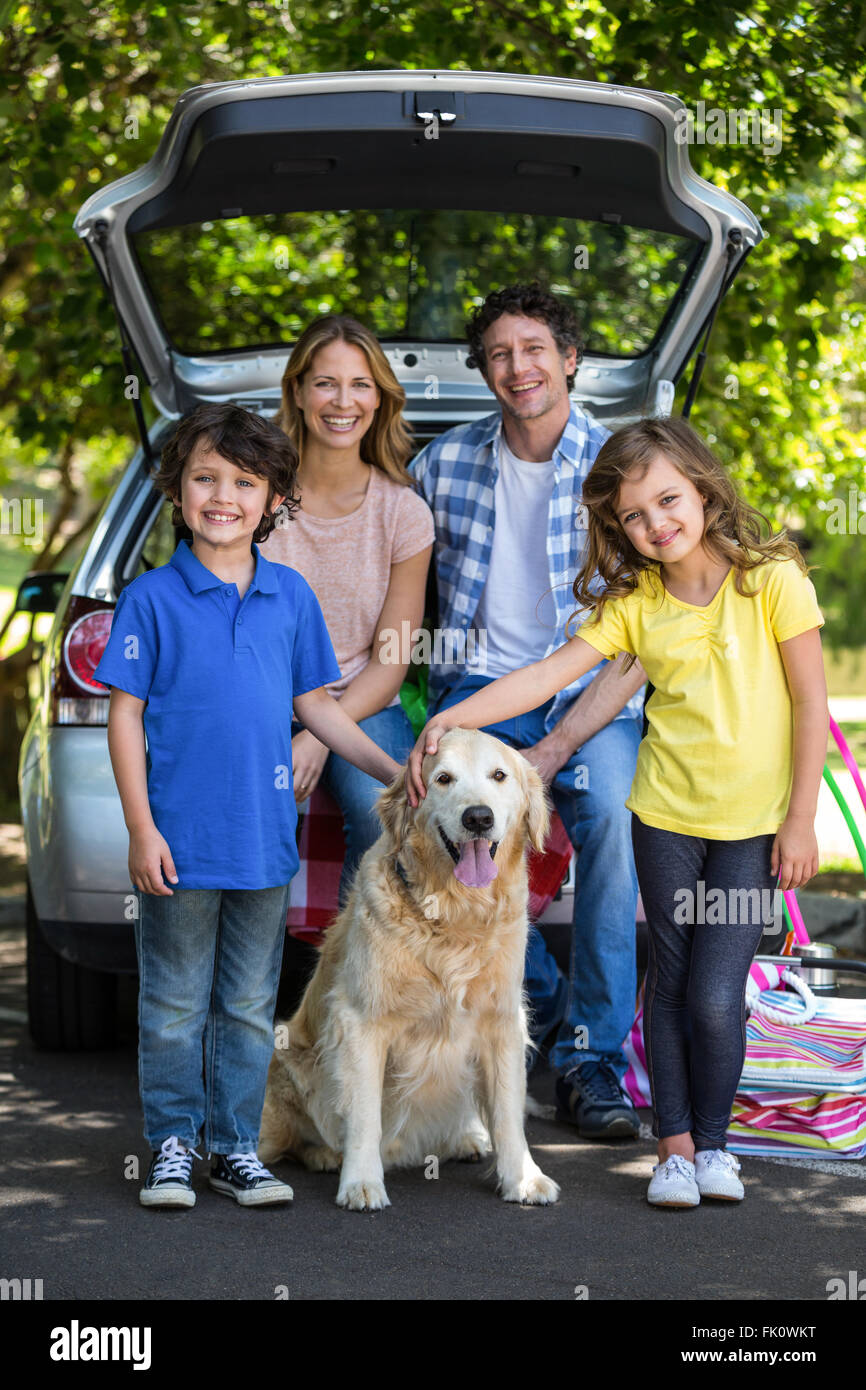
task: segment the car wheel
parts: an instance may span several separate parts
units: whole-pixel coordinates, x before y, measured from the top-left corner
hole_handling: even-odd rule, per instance
[[[36,912],[31,889],[28,880],[26,907],[27,955],[27,992],[30,1034],[36,1047],[47,1050],[72,1051],[112,1047],[116,1040],[116,1018],[117,980],[115,975],[93,970],[71,963],[57,953],[45,939]]]

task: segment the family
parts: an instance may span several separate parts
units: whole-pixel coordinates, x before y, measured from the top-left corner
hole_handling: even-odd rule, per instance
[[[286,1202],[292,1194],[256,1157],[291,879],[297,869],[296,808],[321,781],[342,808],[346,846],[341,900],[363,853],[381,834],[374,806],[383,785],[404,776],[413,806],[424,794],[421,760],[448,727],[482,728],[517,749],[538,769],[579,858],[568,979],[531,927],[525,977],[535,1041],[547,1040],[561,1117],[587,1139],[636,1136],[638,1116],[622,1085],[636,993],[635,918],[639,886],[650,934],[645,1027],[658,1154],[647,1196],[654,1205],[697,1206],[702,1196],[739,1201],[745,1192],[724,1140],[745,1049],[744,983],[765,924],[680,922],[677,892],[694,885],[786,890],[806,882],[819,867],[813,823],[828,731],[817,597],[797,548],[742,500],[703,439],[683,420],[640,420],[611,434],[570,398],[583,349],[571,307],[534,283],[491,292],[466,324],[470,356],[498,403],[493,414],[442,433],[416,455],[402,412],[405,396],[374,334],[354,319],[329,314],[303,331],[284,370],[281,409],[272,423],[232,405],[203,405],[182,421],[164,451],[156,484],[172,501],[181,539],[171,561],[123,589],[96,677],[111,689],[108,746],[130,839],[129,872],[138,893],[139,1077],[151,1166],[139,1198],[144,1206],[193,1206],[192,1168],[199,1140],[213,1158],[209,1185],[246,1206]],[[442,629],[484,632],[486,661],[431,665],[428,724],[417,742],[399,699],[409,660],[395,662],[387,633],[421,627],[432,557]],[[642,738],[646,679],[654,689]]]

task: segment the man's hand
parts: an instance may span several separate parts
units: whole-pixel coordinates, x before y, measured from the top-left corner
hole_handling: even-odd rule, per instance
[[[536,768],[545,784],[550,786],[559,771],[568,761],[573,751],[554,738],[548,736],[540,740],[537,744],[518,751]]]
[[[415,809],[426,796],[426,791],[421,774],[421,768],[424,757],[428,754],[434,754],[438,749],[439,741],[449,728],[439,719],[433,718],[424,728],[418,738],[407,763],[405,774],[406,790],[410,805]]]
[[[147,828],[130,831],[130,842],[128,864],[131,881],[139,890],[156,895],[173,895],[173,891],[164,884],[162,869],[168,881],[177,883],[178,878],[169,846],[154,824]]]

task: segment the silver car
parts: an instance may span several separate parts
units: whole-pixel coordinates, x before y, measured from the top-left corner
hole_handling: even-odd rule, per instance
[[[493,288],[542,275],[554,292],[573,301],[587,332],[587,347],[573,391],[576,399],[610,427],[641,415],[670,413],[675,385],[710,327],[722,295],[763,231],[740,201],[697,176],[690,167],[680,100],[654,92],[555,78],[431,70],[304,75],[198,86],[180,97],[155,155],[144,167],[89,197],[75,221],[117,310],[124,365],[117,364],[118,401],[136,412],[141,438],[72,575],[28,575],[18,597],[22,610],[55,612],[41,667],[41,693],[20,754],[20,797],[28,860],[28,980],[31,1033],[39,1046],[69,1049],[107,1045],[114,1035],[116,975],[135,968],[127,835],[107,751],[108,691],[93,680],[120,590],[145,569],[167,563],[175,546],[168,506],[150,476],[172,422],[202,400],[232,401],[269,415],[277,409],[281,376],[292,343],[308,320],[331,310],[356,314],[376,332],[403,387],[419,447],[439,431],[490,412],[496,404],[477,371],[468,367],[463,325],[467,311]],[[159,415],[148,434],[139,398],[146,387]]]

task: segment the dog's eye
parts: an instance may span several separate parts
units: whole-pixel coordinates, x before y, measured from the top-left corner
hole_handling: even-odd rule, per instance
[[[436,780],[439,784],[446,785],[450,783],[453,780],[450,774],[443,772],[437,776]]]
[[[501,782],[505,780],[507,775],[502,769],[498,769],[493,772],[492,777],[494,781]]]

